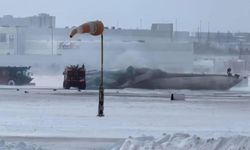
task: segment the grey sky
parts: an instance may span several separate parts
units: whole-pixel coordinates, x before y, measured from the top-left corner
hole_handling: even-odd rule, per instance
[[[106,26],[117,26],[124,28],[150,28],[152,22],[162,23],[173,22],[177,19],[179,30],[197,31],[201,21],[202,26],[202,31],[207,31],[209,21],[211,30],[216,31],[234,31],[232,32],[245,31],[250,32],[250,0],[88,0],[90,1],[82,0],[1,0],[0,7],[0,16],[7,14],[11,14],[17,17],[36,15],[43,12],[48,13],[57,17],[57,26],[60,27],[78,25],[86,21],[94,20],[98,19],[103,21]]]

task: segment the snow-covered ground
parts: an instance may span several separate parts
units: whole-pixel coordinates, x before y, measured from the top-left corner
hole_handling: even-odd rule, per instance
[[[88,145],[88,149],[93,148],[95,144],[85,141],[97,141],[98,148],[108,149],[115,145],[122,138],[135,137],[139,137],[143,135],[152,136],[156,138],[165,133],[171,134],[178,133],[186,133],[192,135],[196,135],[203,139],[234,136],[240,135],[245,136],[250,136],[250,92],[233,90],[229,91],[192,91],[184,90],[180,91],[170,90],[145,90],[135,89],[113,90],[105,90],[105,117],[101,118],[97,117],[98,96],[98,91],[92,90],[83,91],[71,90],[65,90],[56,85],[52,85],[50,87],[40,86],[28,86],[16,87],[0,86],[0,136],[8,142],[7,137],[24,137],[18,139],[18,142],[25,141],[29,143],[39,143],[44,149],[55,148],[58,143],[64,143],[64,149],[77,149],[77,147],[71,148],[75,145],[78,145],[78,149]],[[180,93],[186,95],[186,101],[170,101],[170,93]],[[54,144],[46,145],[47,142],[32,142],[26,139],[27,137],[40,138],[47,138]],[[74,144],[65,144],[66,140],[55,140],[58,138],[81,139]],[[122,142],[119,142],[118,146],[122,146]]]
[[[12,142],[14,143],[8,142],[8,143],[3,140],[0,140],[0,149],[3,150],[45,150],[39,146],[32,144],[33,145],[29,145],[23,142]]]
[[[113,150],[166,150],[248,150],[250,147],[250,137],[242,136],[225,137],[215,138],[204,139],[199,137],[195,135],[191,136],[188,134],[179,133],[171,135],[172,134],[163,134],[161,137],[157,138],[150,136],[137,137],[137,138],[130,137],[123,142],[122,144],[118,144],[111,149]]]

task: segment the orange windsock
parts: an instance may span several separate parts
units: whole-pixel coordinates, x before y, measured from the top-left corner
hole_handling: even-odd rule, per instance
[[[70,34],[70,38],[72,38],[75,34],[80,33],[90,33],[90,34],[95,36],[100,35],[102,34],[104,30],[104,26],[102,22],[100,21],[91,21],[93,22],[88,22],[83,24],[76,28],[72,30]]]

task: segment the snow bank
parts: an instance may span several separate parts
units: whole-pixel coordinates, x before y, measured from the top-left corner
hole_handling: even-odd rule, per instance
[[[131,137],[127,138],[122,144],[118,145],[111,150],[249,150],[250,148],[250,137],[243,136],[225,137],[221,137],[216,139],[212,138],[208,139],[203,139],[197,136],[191,136],[188,134],[184,134],[178,133],[180,134],[163,134],[161,138],[156,138],[148,136],[139,137],[135,138]]]
[[[7,144],[4,140],[0,140],[0,150],[44,150],[44,149],[35,145],[28,145],[22,142],[16,143],[11,143]]]

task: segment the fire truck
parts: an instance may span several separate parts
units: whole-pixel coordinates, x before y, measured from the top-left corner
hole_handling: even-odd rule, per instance
[[[85,67],[83,64],[80,68],[79,65],[70,65],[72,66],[67,66],[64,71],[63,73],[64,77],[63,86],[64,89],[70,89],[71,87],[75,87],[79,89],[86,89],[85,71]]]
[[[32,81],[31,74],[33,74],[29,72],[29,69],[32,67],[25,67],[7,66],[0,66],[0,84],[7,85],[23,85],[30,84],[30,82]]]

